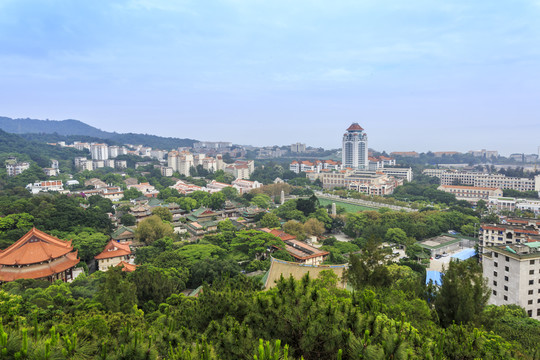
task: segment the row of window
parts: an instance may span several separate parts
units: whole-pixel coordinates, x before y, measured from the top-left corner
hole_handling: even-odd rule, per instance
[[[528,284],[530,285],[534,285],[534,281],[535,280],[531,279]],[[498,272],[496,271],[494,271],[493,274],[494,277],[497,277],[498,276]],[[509,280],[508,276],[504,276],[504,280],[506,281],[510,281]],[[540,278],[538,281],[539,285],[540,283]],[[533,271],[532,269],[531,271]]]

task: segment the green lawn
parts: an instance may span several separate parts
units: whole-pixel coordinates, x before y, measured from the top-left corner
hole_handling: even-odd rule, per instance
[[[320,198],[318,198],[321,206],[326,206],[330,204],[335,203],[337,207],[338,206],[345,208],[346,212],[350,212],[353,213],[361,211],[370,210],[377,210],[377,209],[359,205],[355,205],[339,201]]]

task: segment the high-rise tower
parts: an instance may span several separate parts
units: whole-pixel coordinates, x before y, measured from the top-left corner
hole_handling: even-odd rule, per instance
[[[348,167],[356,169],[368,169],[368,155],[367,134],[363,132],[364,129],[357,123],[353,123],[347,130],[347,132],[343,135],[342,156],[342,163],[344,167]]]

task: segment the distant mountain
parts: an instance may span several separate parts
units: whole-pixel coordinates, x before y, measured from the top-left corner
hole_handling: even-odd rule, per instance
[[[0,117],[0,128],[8,133],[21,134],[54,134],[62,136],[70,136],[77,135],[108,140],[122,144],[141,144],[145,146],[167,150],[179,147],[190,147],[198,140],[166,137],[145,134],[109,132],[98,129],[78,120],[63,120],[59,121],[55,120],[15,119],[4,117]],[[39,140],[35,136],[34,140]]]

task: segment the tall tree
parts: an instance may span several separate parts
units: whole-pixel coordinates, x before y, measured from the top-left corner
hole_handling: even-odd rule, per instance
[[[442,326],[446,327],[450,325],[454,322],[459,323],[467,323],[476,319],[481,314],[489,299],[490,291],[486,281],[483,277],[481,268],[479,264],[472,260],[466,261],[450,261],[448,269],[443,269],[441,281],[442,283],[436,296],[434,304]]]

